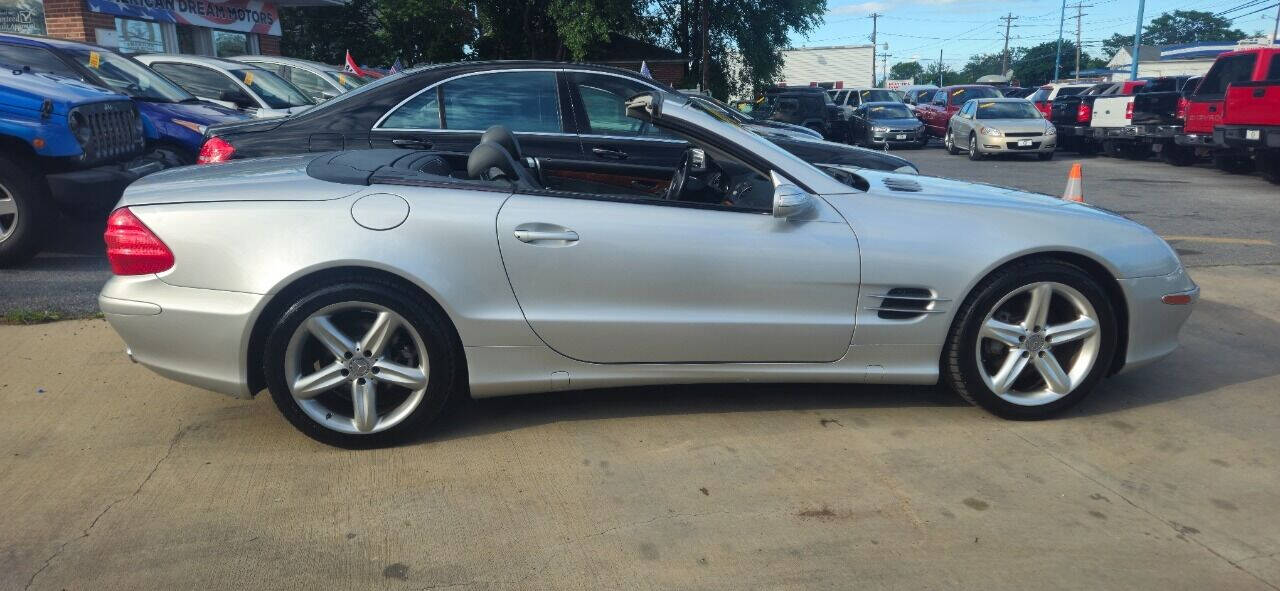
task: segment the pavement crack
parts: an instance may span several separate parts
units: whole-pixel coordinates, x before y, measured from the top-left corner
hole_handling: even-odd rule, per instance
[[[86,528],[78,535],[61,543],[58,547],[31,576],[24,587],[24,591],[29,590],[38,576],[50,566],[54,560],[58,558],[72,542],[88,537],[99,521],[116,505],[138,495],[160,467],[170,455],[187,430],[179,421],[178,430],[171,439],[165,452],[156,462],[146,476],[132,493],[111,502],[98,514],[94,518]]]
[[[1129,505],[1164,524],[1180,536],[1199,546],[1211,554],[1244,573],[1271,589],[1280,591],[1280,587],[1241,566],[1240,561],[1233,561],[1194,536],[1186,534],[1184,527],[1177,523],[1159,516],[1154,512],[1134,502],[1119,490],[1104,483],[1092,476],[1082,471],[1049,450],[1035,443],[1016,431],[1009,429],[1005,429],[1035,449],[1044,453],[1073,472],[1115,495]]]

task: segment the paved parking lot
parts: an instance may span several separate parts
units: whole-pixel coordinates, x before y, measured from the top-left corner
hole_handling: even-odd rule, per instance
[[[1108,380],[1085,402],[1059,420],[1026,424],[998,420],[936,388],[784,385],[638,388],[485,400],[459,406],[435,433],[401,448],[353,452],[322,447],[292,430],[266,398],[240,402],[164,380],[122,358],[122,343],[101,319],[0,328],[0,494],[9,510],[0,513],[0,589],[232,588],[541,589],[694,588],[1052,588],[1277,589],[1280,585],[1280,438],[1280,362],[1280,263],[1274,187],[1257,178],[1096,158],[1085,160],[1086,199],[1133,216],[1176,240],[1204,296],[1183,334],[1183,349],[1156,366]],[[1058,193],[1071,160],[970,162],[934,149],[907,154],[927,172]],[[33,265],[51,282],[59,260],[81,261],[64,250]],[[0,300],[10,306],[14,277],[32,277],[29,269],[0,274]],[[94,282],[91,249],[85,249],[82,282]]]

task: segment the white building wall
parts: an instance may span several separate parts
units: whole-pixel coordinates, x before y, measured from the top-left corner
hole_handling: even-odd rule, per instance
[[[866,45],[819,47],[788,49],[783,51],[783,74],[781,82],[791,86],[806,86],[812,83],[830,83],[841,82],[843,87],[872,86],[873,46]]]
[[[1153,77],[1187,75],[1194,76],[1201,76],[1207,73],[1215,60],[1211,58],[1204,59],[1139,62],[1138,77]],[[1123,64],[1124,71],[1111,76],[1111,81],[1121,81],[1129,79],[1128,64]]]

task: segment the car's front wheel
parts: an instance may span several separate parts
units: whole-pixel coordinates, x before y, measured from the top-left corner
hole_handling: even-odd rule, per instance
[[[976,134],[971,133],[969,137],[969,151],[968,158],[972,161],[977,161],[982,159],[983,155],[979,150],[978,139],[977,141]]]
[[[949,155],[957,155],[961,152],[955,144],[953,134],[951,130],[947,130],[944,137],[944,146]]]
[[[941,368],[946,383],[962,397],[1002,417],[1014,419],[1044,419],[1081,401],[1108,371],[1117,341],[1117,325],[1109,298],[1095,279],[1078,267],[1058,260],[1034,260],[1010,265],[982,282],[959,310],[944,349]]]
[[[14,266],[27,261],[39,251],[48,233],[48,228],[57,213],[49,206],[47,190],[44,185],[44,179],[37,173],[33,173],[6,159],[0,157],[0,268]]]
[[[308,436],[327,444],[348,448],[390,445],[421,432],[442,410],[458,388],[460,357],[444,313],[394,284],[358,279],[321,286],[297,299],[278,320],[268,336],[264,370],[273,400],[287,420]]]

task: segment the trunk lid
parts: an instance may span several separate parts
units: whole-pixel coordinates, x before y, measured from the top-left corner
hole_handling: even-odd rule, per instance
[[[349,195],[363,188],[317,180],[307,175],[306,166],[320,154],[307,154],[237,161],[225,163],[182,167],[149,175],[131,184],[116,207],[174,203],[249,201],[318,201],[336,199]],[[211,186],[217,186],[219,190],[215,192],[209,190]]]

